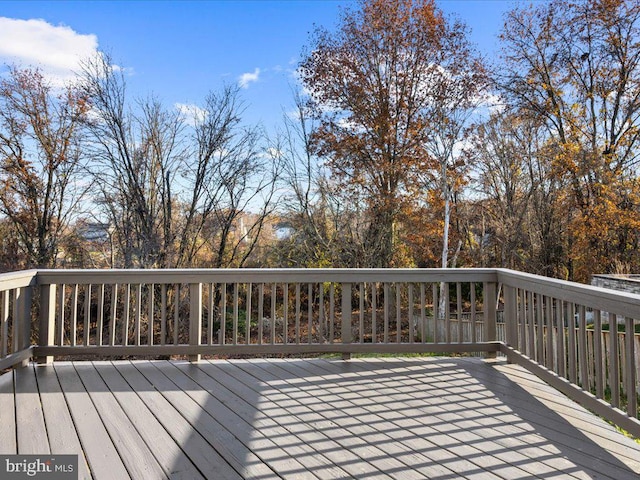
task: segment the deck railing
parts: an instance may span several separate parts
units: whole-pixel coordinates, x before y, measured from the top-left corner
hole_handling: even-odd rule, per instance
[[[246,355],[324,353],[404,353],[415,352],[500,354],[532,371],[568,395],[640,438],[638,403],[640,356],[640,335],[633,333],[640,320],[640,296],[500,269],[243,269],[235,270],[38,270],[0,275],[0,368],[7,368],[34,358],[43,363],[58,358],[85,358],[92,355],[115,358],[134,356],[186,356],[195,361],[202,355]]]
[[[487,270],[459,270],[448,272],[412,270],[241,270],[132,271],[40,271],[37,276],[42,300],[50,308],[41,314],[41,324],[48,336],[37,348],[38,355],[188,355],[194,357],[203,354],[276,354],[311,352],[375,352],[430,351],[448,352],[497,351],[499,347],[495,342],[495,313],[490,315],[494,322],[484,322],[482,299],[486,290],[495,300],[495,272]],[[445,306],[440,319],[435,320],[433,304]]]
[[[564,393],[640,438],[639,407],[640,335],[635,333],[640,323],[640,295],[621,292],[506,270],[497,270],[497,281],[502,285],[504,302],[505,340],[501,350],[509,360],[524,366]],[[602,331],[605,324],[608,332]]]

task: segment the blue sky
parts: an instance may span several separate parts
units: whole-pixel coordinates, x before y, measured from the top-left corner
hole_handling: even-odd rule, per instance
[[[330,28],[336,24],[340,7],[354,5],[351,1],[338,0],[101,1],[0,1],[0,63],[42,64],[43,71],[62,79],[78,58],[99,48],[110,52],[116,63],[126,69],[129,92],[134,96],[146,96],[153,93],[167,105],[202,103],[207,91],[220,89],[223,84],[240,82],[244,86],[242,94],[246,104],[246,118],[250,123],[261,122],[270,130],[291,106],[291,87],[295,82],[293,72],[315,24]],[[514,3],[507,0],[441,0],[437,3],[445,13],[456,15],[472,28],[472,39],[483,53],[491,57],[497,50],[496,38],[502,24],[502,16]]]

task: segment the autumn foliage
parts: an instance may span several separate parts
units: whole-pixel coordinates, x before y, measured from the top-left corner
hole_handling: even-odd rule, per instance
[[[16,237],[13,261],[16,267],[52,267],[56,265],[56,258],[77,201],[89,184],[81,182],[78,176],[82,167],[83,155],[81,144],[81,122],[88,109],[87,101],[75,87],[68,87],[56,92],[38,70],[11,68],[6,76],[0,80],[0,208],[9,228]]]
[[[557,0],[537,6],[517,9],[507,16],[502,36],[504,69],[497,77],[500,90],[517,116],[535,118],[545,130],[545,149],[548,154],[548,180],[562,183],[562,194],[548,200],[562,205],[565,213],[564,263],[569,277],[585,281],[593,271],[610,271],[614,265],[622,263],[637,264],[637,236],[638,187],[636,171],[640,141],[640,6],[637,2],[590,0],[579,2]]]
[[[335,29],[315,28],[301,57],[295,115],[286,115],[277,133],[268,136],[258,127],[243,124],[240,91],[230,86],[208,96],[190,118],[155,99],[132,101],[125,95],[125,78],[104,54],[88,62],[78,85],[54,89],[38,70],[11,68],[0,79],[0,263],[2,269],[32,266],[218,267],[231,266],[362,267],[505,267],[587,282],[592,273],[640,270],[640,3],[633,0],[556,0],[516,6],[504,16],[499,57],[483,59],[471,43],[467,27],[454,17],[445,16],[434,0],[358,0],[342,10]],[[99,242],[88,238],[92,225],[104,226]]]
[[[424,192],[424,179],[430,171],[438,171],[439,160],[429,153],[428,145],[433,139],[438,107],[458,99],[467,100],[476,93],[476,75],[481,69],[473,56],[462,25],[448,21],[432,1],[374,1],[358,3],[358,10],[344,10],[338,32],[329,32],[320,28],[314,34],[312,49],[301,64],[301,77],[320,122],[313,138],[317,155],[326,160],[332,174],[344,188],[362,192],[368,207],[369,227],[365,235],[368,242],[367,249],[379,251],[369,266],[400,266],[398,255],[402,246],[400,220],[404,212],[416,206],[416,201]]]

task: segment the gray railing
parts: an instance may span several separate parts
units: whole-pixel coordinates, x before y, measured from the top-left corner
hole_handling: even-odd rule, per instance
[[[244,355],[331,353],[407,353],[412,352],[505,354],[510,361],[522,365],[583,404],[640,438],[638,415],[638,371],[640,367],[640,341],[634,331],[640,317],[640,296],[500,269],[244,269],[236,270],[41,270],[0,275],[0,368],[6,368],[34,357],[41,362],[91,355],[115,358],[127,356],[186,356],[195,361],[202,355]],[[608,321],[613,334],[606,336]]]
[[[32,325],[32,297],[37,277],[37,270],[0,274],[0,371],[16,365],[25,364],[33,354],[32,337],[33,332]]]
[[[638,397],[639,392],[638,373],[640,369],[640,335],[635,333],[640,317],[640,296],[622,292],[506,270],[497,270],[497,279],[503,287],[505,327],[505,341],[502,350],[510,361],[521,364],[567,395],[640,438],[639,408]],[[608,335],[602,330],[605,325],[609,331]]]
[[[482,300],[486,293],[495,300],[495,272],[487,270],[428,271],[424,270],[241,270],[89,271],[43,271],[38,273],[41,298],[50,308],[41,315],[41,328],[47,332],[37,349],[37,355],[188,355],[194,358],[202,354],[270,354],[316,352],[442,352],[497,351],[499,347],[495,342],[495,323],[482,321]],[[457,317],[464,315],[471,317],[482,333],[465,336]],[[441,303],[447,305],[439,321],[445,328],[435,329],[437,310],[432,307]]]

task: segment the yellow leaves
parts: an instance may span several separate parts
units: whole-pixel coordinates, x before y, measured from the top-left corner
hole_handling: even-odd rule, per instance
[[[568,252],[574,266],[574,279],[587,282],[590,274],[598,272],[609,272],[614,264],[622,262],[637,266],[640,262],[640,253],[638,249],[638,231],[640,231],[640,219],[637,210],[640,205],[640,190],[636,181],[617,178],[608,183],[597,182],[591,187],[589,204],[572,218],[568,226],[568,230],[571,240]]]
[[[567,175],[572,176],[579,174],[580,168],[580,160],[579,156],[580,152],[580,146],[576,144],[565,144],[560,147],[551,159],[551,170],[553,175],[558,178],[566,177]]]

